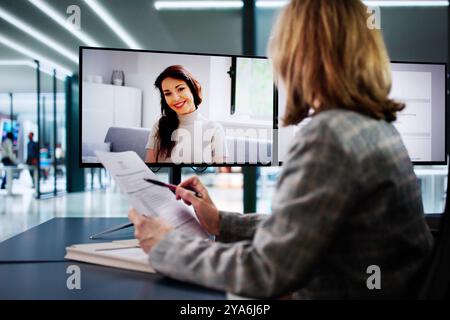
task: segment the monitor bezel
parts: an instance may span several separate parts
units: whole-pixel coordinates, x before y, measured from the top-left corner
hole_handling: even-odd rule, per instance
[[[82,161],[82,105],[83,59],[83,50],[93,50],[116,51],[139,52],[171,54],[179,54],[199,56],[208,56],[245,58],[266,59],[269,57],[253,55],[239,55],[198,52],[175,51],[153,50],[137,49],[119,48],[103,47],[81,46],[79,48],[79,88],[78,92],[79,110],[79,155],[78,159],[80,168],[103,168],[102,163],[87,163]],[[151,168],[160,167],[175,167],[179,168],[186,167],[194,167],[198,168],[213,167],[269,167],[274,165],[273,158],[274,160],[275,132],[278,109],[278,99],[276,99],[278,90],[274,84],[273,89],[273,102],[272,139],[272,154],[271,161],[266,163],[259,162],[253,163],[240,163],[236,162],[232,163],[229,162],[223,163],[146,163],[147,166]]]
[[[445,97],[444,128],[444,145],[445,143],[444,149],[445,159],[442,161],[410,161],[415,165],[422,165],[426,166],[435,165],[447,165],[448,161],[447,135],[448,133],[446,124],[447,124],[448,95],[448,83],[449,79],[448,74],[448,63],[444,62],[427,62],[405,61],[400,61],[396,60],[394,61],[390,61],[390,63],[406,64],[410,64],[431,65],[444,66],[445,70]],[[276,117],[276,123],[278,126],[278,101],[277,103],[277,107],[273,110],[277,112]],[[283,161],[278,161],[278,165],[282,167]],[[277,147],[278,145],[278,136],[277,139]],[[277,150],[278,153],[278,147]]]

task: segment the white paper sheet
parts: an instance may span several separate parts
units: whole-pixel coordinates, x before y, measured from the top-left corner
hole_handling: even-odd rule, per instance
[[[154,217],[161,217],[177,229],[187,234],[199,236],[205,238],[209,236],[201,227],[192,208],[186,205],[182,201],[177,201],[174,194],[167,188],[148,183],[144,180],[145,178],[156,179],[156,176],[139,157],[135,152],[131,151],[117,153],[97,151],[96,153],[97,157],[103,165],[109,172],[119,186],[120,190],[126,194],[132,206],[141,214]]]

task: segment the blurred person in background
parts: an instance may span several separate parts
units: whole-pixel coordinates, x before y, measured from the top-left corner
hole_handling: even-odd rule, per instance
[[[5,139],[3,140],[2,144],[1,157],[1,161],[4,166],[13,166],[17,164],[17,161],[16,156],[13,149],[13,134],[12,132],[8,132]],[[7,176],[6,171],[3,176],[3,177],[0,189],[4,189],[6,188]]]

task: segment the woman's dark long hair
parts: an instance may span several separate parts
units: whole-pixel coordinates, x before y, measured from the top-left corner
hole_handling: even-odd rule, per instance
[[[159,89],[161,98],[161,117],[158,124],[158,130],[156,134],[156,144],[157,148],[156,153],[156,161],[158,161],[159,157],[166,158],[170,157],[173,149],[175,146],[175,141],[171,141],[172,133],[179,127],[179,120],[176,112],[174,111],[167,105],[162,87],[162,81],[167,78],[172,78],[185,81],[193,96],[196,109],[202,101],[201,90],[201,85],[193,76],[190,72],[180,65],[172,65],[167,68],[159,75],[154,83],[155,87]]]

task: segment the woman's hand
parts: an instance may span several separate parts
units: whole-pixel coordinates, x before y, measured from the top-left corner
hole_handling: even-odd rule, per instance
[[[134,224],[135,230],[135,235],[136,239],[138,239],[140,247],[147,253],[165,236],[165,234],[174,229],[174,228],[161,218],[156,218],[148,217],[138,214],[135,209],[131,209],[128,214],[129,220]]]
[[[177,200],[182,199],[187,204],[193,206],[196,214],[202,227],[209,233],[215,235],[219,235],[220,229],[220,218],[218,210],[209,196],[208,192],[197,176],[194,176],[182,182],[177,186],[176,195]],[[194,192],[198,192],[199,196],[198,198]]]

